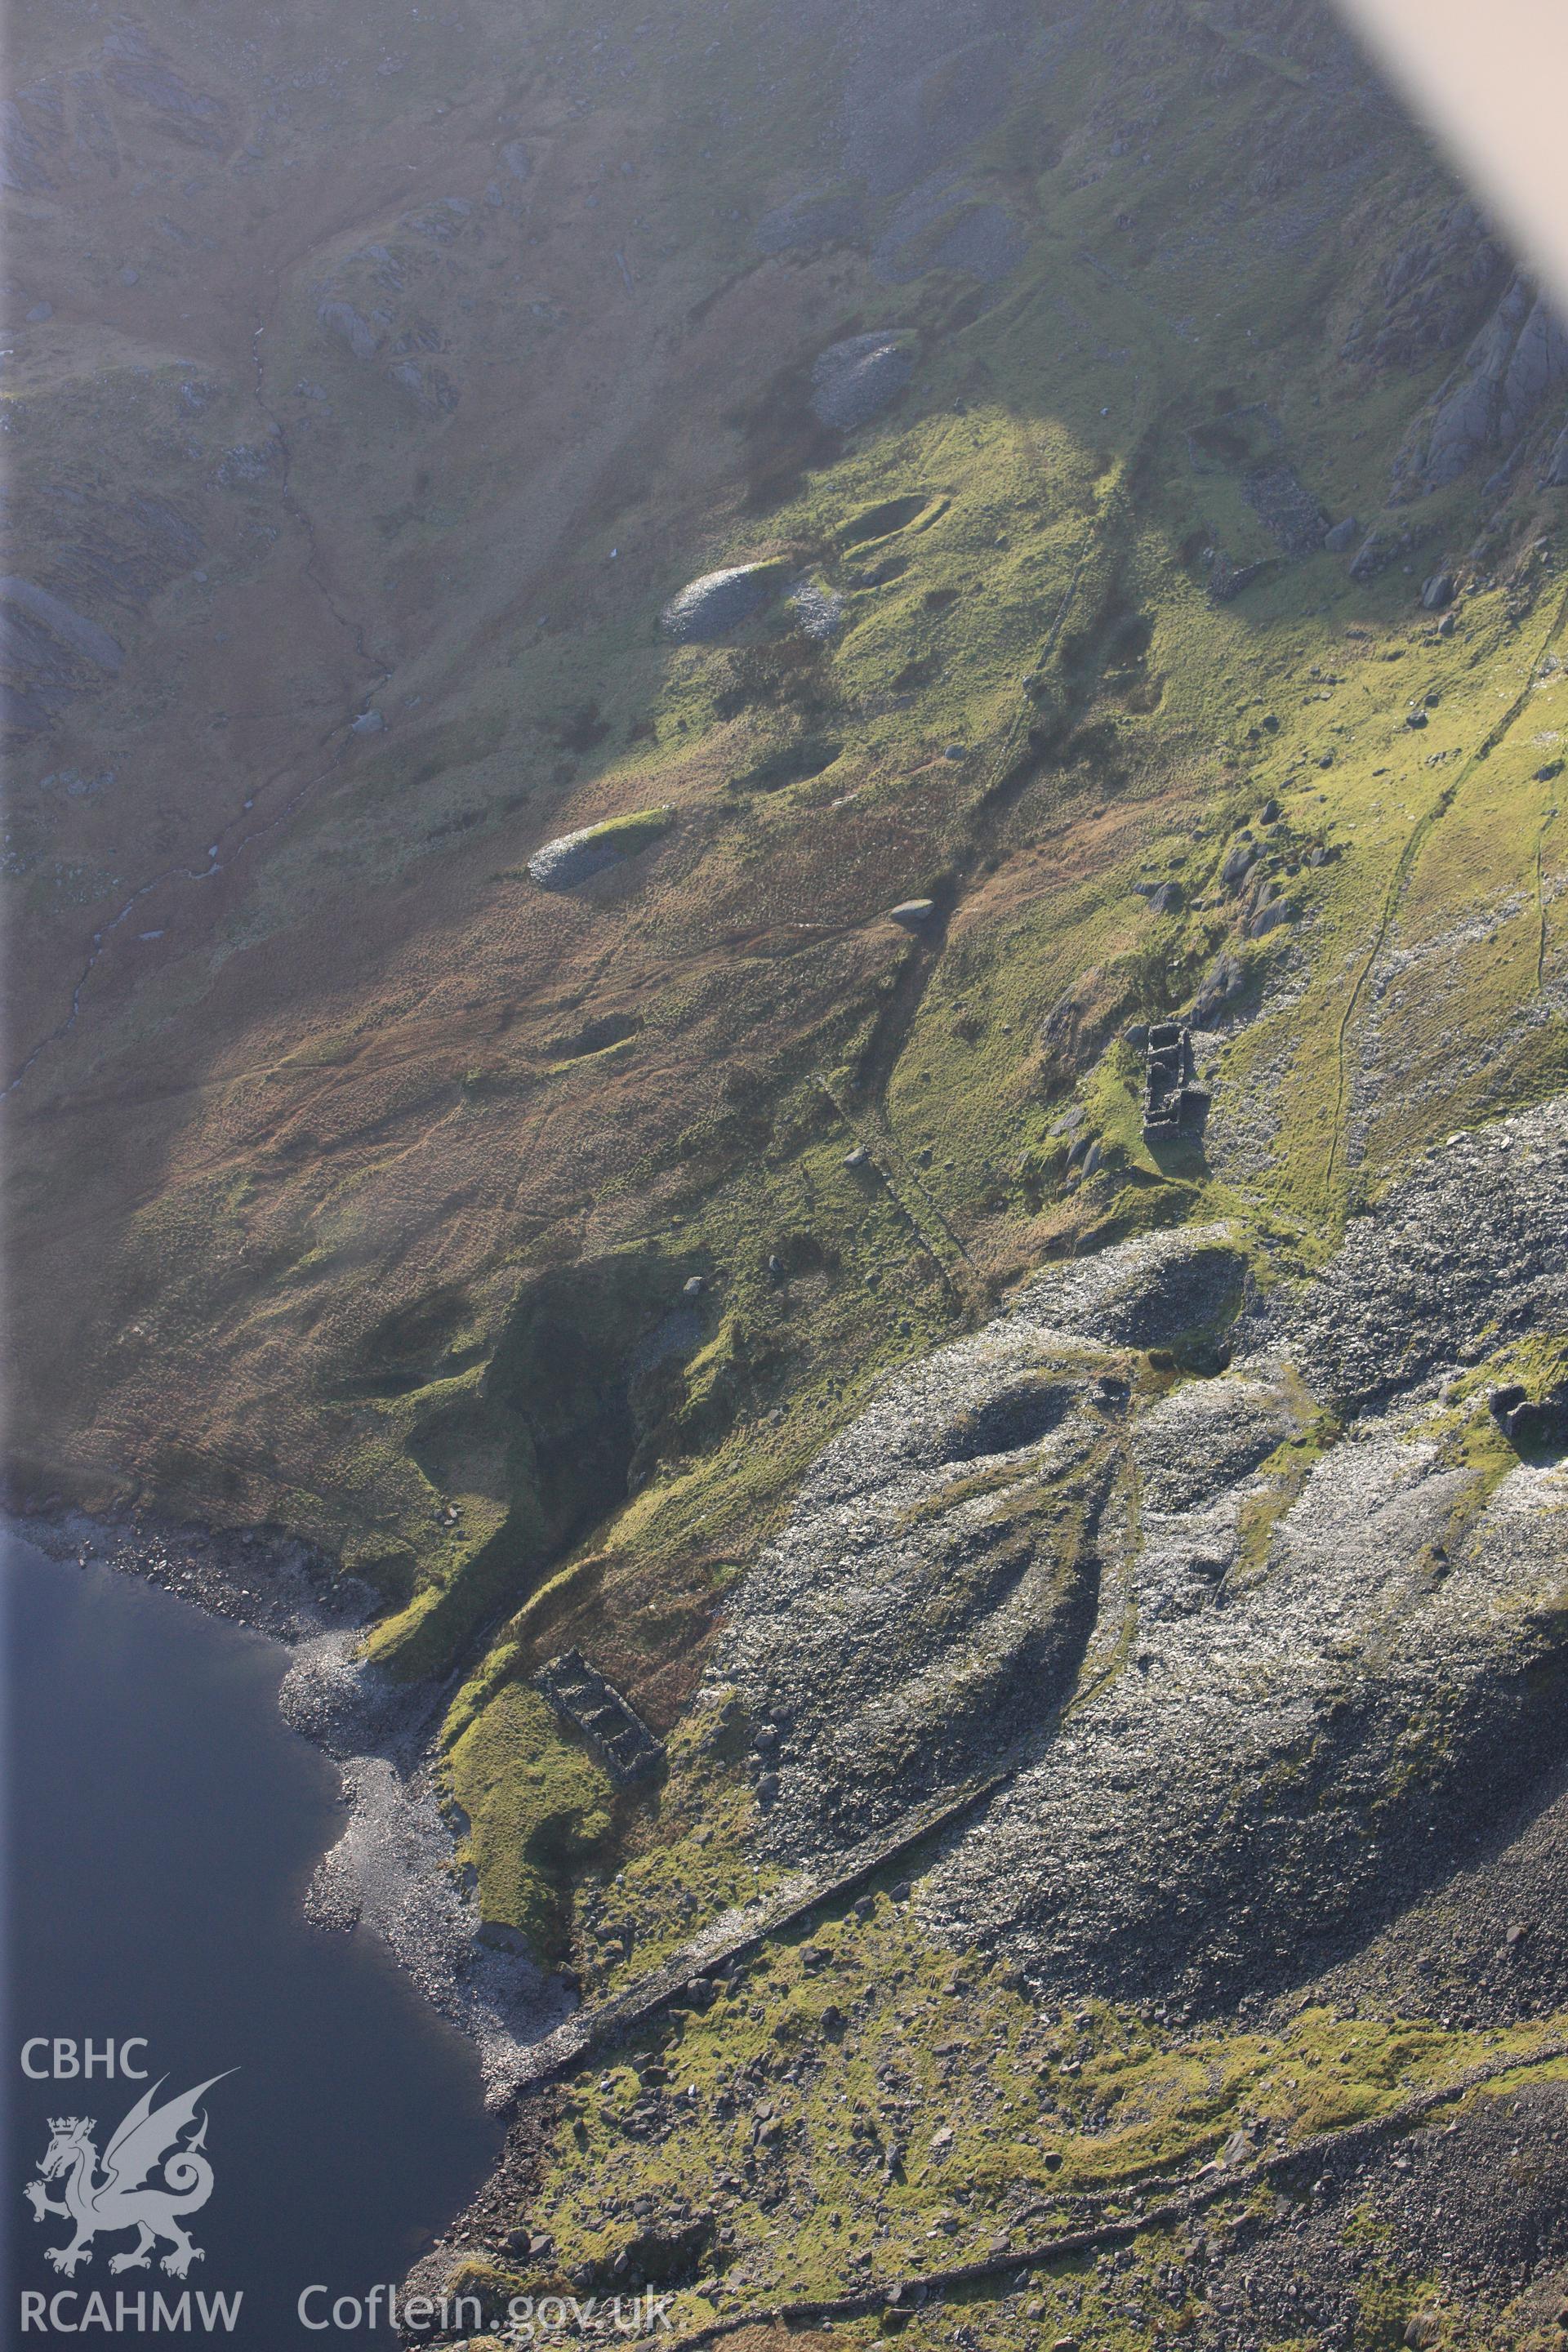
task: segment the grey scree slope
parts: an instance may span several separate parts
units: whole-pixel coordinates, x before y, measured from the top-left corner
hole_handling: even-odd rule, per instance
[[[941,1785],[1010,1759],[1014,1777],[936,1857],[916,1896],[928,1927],[956,1944],[998,1946],[1046,1982],[1226,1999],[1309,1973],[1447,1866],[1457,1833],[1489,1818],[1568,1744],[1568,1470],[1521,1462],[1490,1489],[1443,1436],[1486,1398],[1443,1403],[1445,1377],[1534,1331],[1568,1332],[1568,1102],[1560,1101],[1436,1150],[1364,1217],[1320,1278],[1258,1297],[1236,1235],[1215,1227],[1142,1239],[1037,1279],[989,1326],[896,1377],[814,1466],[786,1528],[738,1591],[717,1669],[782,1736],[761,1762],[768,1846],[788,1858],[821,1858]],[[1118,1393],[1136,1353],[1229,1326],[1237,1353],[1229,1370],[1145,1402]],[[1323,1405],[1345,1423],[1289,1508],[1244,1551],[1247,1510],[1272,1490],[1258,1466]]]

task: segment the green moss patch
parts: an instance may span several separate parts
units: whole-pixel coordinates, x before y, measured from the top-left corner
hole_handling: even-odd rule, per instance
[[[547,1700],[523,1683],[508,1683],[466,1720],[445,1749],[443,1785],[469,1826],[458,1851],[477,1870],[479,1907],[485,1921],[518,1929],[542,1958],[558,1957],[565,1946],[567,1890],[610,1831],[613,1790],[606,1773],[582,1748],[564,1736]]]

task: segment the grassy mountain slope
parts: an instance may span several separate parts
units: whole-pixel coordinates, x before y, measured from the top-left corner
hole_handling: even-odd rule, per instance
[[[13,566],[77,618],[26,608],[10,687],[12,1306],[25,1366],[9,1437],[17,1489],[304,1533],[383,1597],[372,1653],[400,1675],[459,1677],[442,1741],[488,1916],[599,1969],[570,1890],[586,1863],[618,1870],[637,1966],[755,1884],[750,1787],[689,1709],[723,1598],[879,1375],[981,1321],[1026,1271],[1177,1223],[1226,1218],[1304,1273],[1425,1145],[1568,1084],[1560,755],[1563,631],[1556,362],[1483,386],[1467,443],[1447,394],[1510,291],[1510,266],[1317,5],[772,8],[493,6],[245,14],[159,1],[112,25],[84,5],[18,11],[11,190]],[[1305,2118],[1363,2112],[1475,2053],[1458,2033],[1306,2021],[1285,2036],[1152,2053],[1127,2147],[1076,2143],[1061,2179],[1089,2186],[1284,2079]],[[663,1792],[615,1796],[526,1684],[577,1641],[674,1744]],[[1197,1042],[1213,1107],[1201,1142],[1144,1143],[1134,1025],[1188,1007],[1221,963],[1226,995]],[[932,2049],[955,1997],[1016,2101],[1037,2060],[1000,1977],[969,2003],[879,1910],[863,1980],[902,1985]],[[552,2227],[580,2263],[657,2183],[605,2170],[593,2101],[560,2124]],[[907,338],[908,387],[847,431],[813,414],[813,365],[828,346],[886,328]],[[658,615],[689,580],[747,562],[773,566],[762,610],[718,642],[675,642]],[[574,890],[541,889],[527,860],[553,836],[658,809],[626,857]],[[762,2285],[840,2274],[856,2231],[837,2219],[764,2256],[768,2204],[737,2189]],[[733,1999],[687,2029],[699,2087],[764,2042]],[[1107,2307],[1084,2342],[1147,2341]]]

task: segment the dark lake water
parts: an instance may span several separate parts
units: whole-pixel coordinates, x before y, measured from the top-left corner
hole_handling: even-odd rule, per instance
[[[327,1936],[306,1926],[299,1906],[314,1864],[342,1827],[332,1768],[278,1718],[273,1696],[288,1659],[280,1647],[108,1570],[60,1565],[14,1541],[4,1559],[8,1810],[10,2176],[2,2191],[15,2256],[2,2341],[45,2343],[36,2329],[14,2336],[23,2291],[79,2291],[61,2315],[83,2322],[89,2293],[152,2294],[243,2290],[239,2326],[210,2336],[252,2352],[392,2342],[380,2331],[310,2333],[295,2315],[300,2290],[319,2280],[342,2295],[399,2278],[477,2188],[499,2153],[501,2127],[484,2115],[477,2055],[422,2000],[368,1932]],[[32,2036],[52,2045],[28,2053],[35,2067],[54,2063],[53,2043],[146,2039],[131,2061],[167,2078],[157,2103],[222,2074],[204,2101],[212,2192],[184,2225],[205,2255],[179,2281],[157,2266],[110,2276],[108,2261],[134,2244],[130,2233],[95,2239],[89,2260],[68,2281],[46,2264],[44,2248],[66,2242],[72,2225],[51,2216],[35,2224],[21,2190],[37,2175],[55,2116],[90,2116],[100,2153],[147,2084],[133,2080],[27,2079],[20,2052]],[[112,2340],[90,2326],[72,2341]]]

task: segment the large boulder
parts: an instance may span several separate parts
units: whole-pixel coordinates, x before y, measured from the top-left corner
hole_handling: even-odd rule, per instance
[[[528,873],[537,887],[552,891],[566,891],[616,866],[667,831],[673,821],[673,810],[665,806],[640,811],[559,836],[543,845],[528,860]]]
[[[776,586],[776,567],[766,562],[729,567],[701,576],[689,583],[666,606],[660,618],[665,632],[679,642],[711,642],[722,639],[761,610]]]
[[[883,331],[854,337],[830,346],[820,354],[812,372],[811,409],[818,422],[835,430],[849,431],[887,407],[908,386],[913,373],[916,347],[914,336],[897,331]]]
[[[753,243],[765,253],[808,249],[856,237],[864,226],[861,200],[850,190],[807,190],[764,214],[753,232]]]

